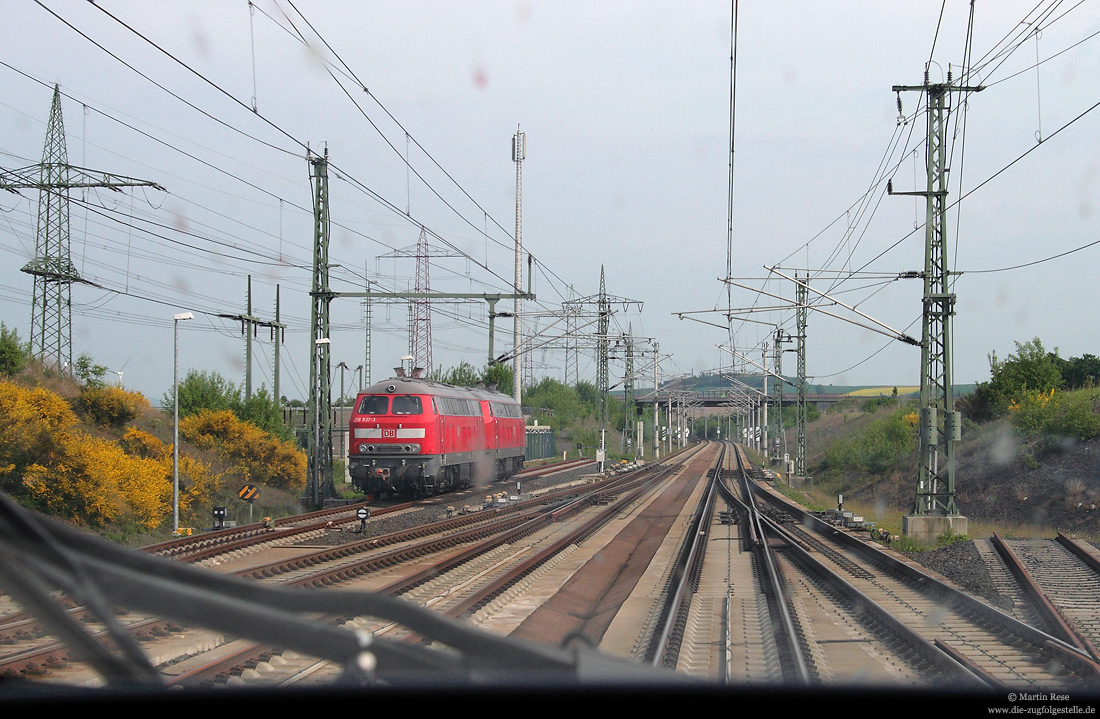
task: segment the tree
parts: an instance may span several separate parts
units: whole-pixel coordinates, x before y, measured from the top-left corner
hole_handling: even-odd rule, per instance
[[[240,419],[250,422],[271,435],[287,441],[293,439],[293,432],[284,424],[282,412],[274,397],[270,394],[265,385],[261,387],[251,398],[237,400],[233,408]]]
[[[1075,357],[1063,362],[1061,367],[1066,389],[1075,389],[1093,385],[1100,383],[1100,358],[1087,353],[1079,357]]]
[[[203,372],[191,369],[178,385],[179,405],[179,415],[181,419],[195,414],[204,409],[215,411],[236,409],[241,403],[240,389],[216,372]],[[173,397],[170,390],[163,395],[161,405],[167,413],[173,411]]]
[[[107,371],[107,367],[103,365],[95,364],[91,356],[87,353],[81,353],[75,362],[73,370],[75,375],[81,382],[84,386],[96,388],[104,386],[103,378]]]
[[[983,393],[988,399],[994,416],[1000,416],[1007,412],[1010,403],[1023,399],[1027,393],[1045,393],[1062,387],[1064,382],[1056,349],[1051,353],[1047,353],[1038,337],[1024,343],[1016,342],[1016,354],[1011,354],[1003,361],[998,359],[995,352],[989,355],[991,378]]]
[[[179,402],[179,415],[181,420],[207,410],[214,412],[231,411],[240,420],[249,422],[271,435],[283,440],[290,440],[294,434],[285,426],[280,405],[264,385],[249,398],[244,398],[240,387],[227,380],[216,372],[202,372],[192,369],[178,386]],[[172,395],[166,392],[161,401],[165,412],[172,412]]]
[[[581,402],[588,406],[589,408],[594,410],[599,404],[599,395],[597,389],[593,383],[581,380],[577,384],[575,389]]]
[[[543,424],[548,423],[556,429],[571,424],[578,418],[587,413],[575,390],[551,378],[544,378],[524,392],[524,400]]]
[[[22,370],[26,363],[29,352],[27,346],[19,341],[18,335],[15,329],[10,330],[0,321],[0,375],[7,376],[13,376]]]
[[[445,371],[437,370],[433,375],[433,379],[448,384],[459,386],[465,386],[469,387],[474,386],[482,382],[483,377],[473,365],[463,360],[458,366]]]
[[[488,386],[496,385],[497,390],[506,394],[510,394],[514,383],[513,378],[513,371],[512,366],[500,363],[497,363],[486,367],[482,374],[482,381]]]

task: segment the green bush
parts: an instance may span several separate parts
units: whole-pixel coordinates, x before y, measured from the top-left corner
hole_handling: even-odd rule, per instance
[[[1062,387],[1064,383],[1062,368],[1066,361],[1060,358],[1056,349],[1052,352],[1047,352],[1037,337],[1026,343],[1015,342],[1016,352],[1001,361],[993,351],[989,356],[991,379],[978,385],[976,391],[959,403],[964,414],[978,421],[985,421],[1006,415],[1013,405],[1024,401],[1030,396],[1045,394]]]
[[[73,364],[73,373],[83,386],[90,387],[101,388],[105,386],[103,379],[107,371],[107,367],[103,365],[95,364],[91,356],[87,353],[81,353]]]
[[[863,430],[849,434],[831,443],[825,450],[825,462],[828,469],[844,472],[862,472],[874,474],[885,474],[897,466],[900,461],[916,447],[916,433],[913,414],[908,407],[896,409],[882,417],[871,420]]]
[[[177,389],[179,400],[179,417],[182,419],[198,413],[203,410],[219,411],[236,408],[240,403],[241,389],[216,372],[203,372],[191,369],[179,383]],[[172,413],[174,404],[171,389],[162,396],[161,405],[166,412]]]
[[[1050,434],[1075,437],[1081,440],[1088,440],[1100,434],[1100,417],[1096,413],[1097,404],[1100,399],[1100,390],[1092,389],[1058,394],[1059,400],[1047,428]]]
[[[946,547],[957,543],[970,541],[971,538],[967,535],[963,534],[956,534],[950,530],[938,536],[935,543],[936,548]]]
[[[24,344],[20,342],[16,329],[8,330],[4,324],[0,321],[0,376],[13,376],[22,370],[26,363],[30,349]]]
[[[1012,423],[1020,430],[1034,432],[1056,437],[1074,437],[1083,441],[1090,439],[1100,434],[1100,415],[1096,414],[1100,402],[1100,389],[1093,388],[1067,392],[1050,391],[1045,393],[1034,392],[1024,396],[1009,406]]]

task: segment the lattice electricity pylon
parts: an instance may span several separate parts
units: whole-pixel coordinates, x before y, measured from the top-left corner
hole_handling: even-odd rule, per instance
[[[534,380],[535,364],[533,347],[536,339],[539,335],[538,322],[537,318],[531,317],[527,317],[531,324],[524,334],[524,340],[520,345],[529,348],[523,354],[523,371],[522,378],[526,387],[530,387],[535,384]]]
[[[39,189],[39,203],[35,258],[21,269],[34,277],[30,341],[31,353],[60,370],[72,368],[71,323],[71,284],[84,282],[70,259],[69,190],[75,188],[107,188],[117,191],[121,187],[147,186],[162,189],[156,183],[68,165],[59,86],[55,85],[41,164],[0,173],[0,188],[16,193],[20,188]]]
[[[580,308],[564,302],[562,308],[566,327],[565,348],[564,381],[569,386],[575,387],[579,382],[579,344],[577,336]]]
[[[777,441],[773,441],[773,453],[771,458],[774,465],[783,462],[788,453],[787,450],[783,411],[784,405],[784,387],[785,381],[782,377],[782,355],[784,351],[783,345],[795,341],[793,337],[781,328],[777,328],[775,332],[775,340],[773,346],[774,355],[773,360],[773,370],[779,377],[775,379],[774,387],[776,411],[774,421],[774,436]]]
[[[601,264],[600,293],[596,295],[567,301],[562,305],[581,307],[588,305],[596,305],[598,317],[598,326],[596,338],[597,356],[597,390],[600,400],[599,417],[601,429],[606,427],[609,417],[609,392],[608,349],[611,339],[609,335],[610,318],[613,304],[622,304],[625,312],[631,305],[637,304],[639,313],[643,305],[641,301],[607,295],[604,268]]]
[[[433,368],[431,325],[431,311],[429,299],[412,300],[413,312],[413,341],[412,345],[413,366],[423,368],[425,375],[430,376]],[[417,245],[415,291],[425,293],[430,291],[430,273],[429,250],[426,231],[422,226]]]
[[[576,299],[574,290],[570,286],[569,291],[570,299],[563,301],[560,310],[539,316],[553,319],[564,324],[564,335],[555,347],[563,350],[565,354],[563,382],[569,386],[576,387],[579,382],[579,357],[582,350],[596,350],[596,335],[584,330],[598,320],[598,312],[584,309],[583,300]]]
[[[413,358],[413,366],[423,368],[426,376],[430,376],[433,365],[432,353],[431,304],[430,299],[422,297],[409,299],[409,346],[410,354]],[[422,294],[430,293],[430,259],[437,258],[466,257],[462,253],[446,248],[430,245],[427,238],[426,228],[422,226],[416,245],[378,256],[378,259],[388,258],[411,257],[416,258],[415,292]]]

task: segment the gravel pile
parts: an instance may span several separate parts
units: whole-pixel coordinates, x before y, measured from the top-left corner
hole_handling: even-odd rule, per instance
[[[940,549],[922,552],[902,553],[906,557],[948,578],[969,593],[982,598],[994,606],[1004,609],[1009,609],[1013,606],[1011,601],[1001,596],[995,587],[987,568],[972,541],[954,543]]]

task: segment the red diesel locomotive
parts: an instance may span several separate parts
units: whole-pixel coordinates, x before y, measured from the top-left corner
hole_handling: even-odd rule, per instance
[[[350,420],[348,465],[355,489],[372,496],[400,494],[427,495],[510,477],[522,469],[526,445],[525,423],[519,405],[512,397],[488,389],[459,387],[425,379],[399,376],[371,386],[358,394]]]

